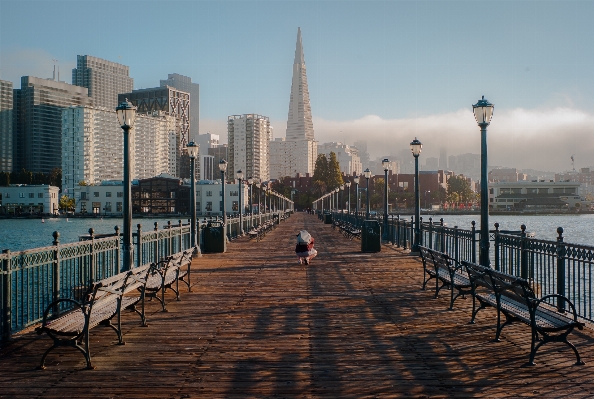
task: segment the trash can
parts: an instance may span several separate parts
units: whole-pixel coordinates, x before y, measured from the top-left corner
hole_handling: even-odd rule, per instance
[[[324,224],[332,224],[332,214],[330,213],[325,213],[324,216]]]
[[[381,226],[377,220],[364,220],[361,232],[361,252],[381,252]]]
[[[219,253],[226,252],[226,242],[225,227],[222,222],[212,221],[214,222],[209,222],[202,232],[203,236],[203,252],[208,253]]]

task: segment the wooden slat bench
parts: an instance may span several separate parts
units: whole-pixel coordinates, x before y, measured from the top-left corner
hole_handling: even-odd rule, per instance
[[[118,337],[118,344],[124,344],[121,327],[121,313],[123,309],[133,308],[140,316],[142,325],[146,327],[146,320],[144,310],[144,288],[151,265],[147,264],[129,271],[92,283],[80,302],[69,298],[61,298],[51,303],[45,310],[41,326],[36,329],[39,334],[46,333],[53,341],[53,345],[43,354],[39,368],[44,369],[45,359],[52,349],[62,346],[71,346],[81,351],[86,359],[88,369],[93,369],[90,352],[89,341],[89,333],[91,329],[101,324],[108,326],[115,330]],[[136,310],[135,304],[142,303],[141,311]],[[118,317],[116,325],[110,323],[114,317]],[[67,310],[61,311],[62,307]]]
[[[473,301],[473,311],[470,323],[474,323],[477,312],[487,307],[494,307],[497,311],[497,325],[495,341],[499,341],[501,331],[505,326],[518,321],[530,327],[532,333],[531,348],[528,365],[535,365],[534,360],[537,350],[547,342],[561,342],[566,344],[574,351],[576,358],[576,365],[584,365],[576,348],[567,338],[574,328],[583,329],[584,323],[578,321],[576,309],[572,302],[566,297],[556,294],[547,295],[541,298],[537,298],[529,282],[525,279],[500,272],[484,266],[468,262],[462,262],[468,272],[471,282]],[[505,317],[505,322],[501,322],[502,313]],[[476,300],[480,305],[477,309]]]
[[[453,310],[453,305],[456,299],[461,296],[463,297],[468,294],[471,294],[471,284],[465,268],[454,259],[444,253],[430,249],[426,247],[422,247],[421,251],[422,257],[425,263],[424,266],[426,270],[430,268],[426,263],[430,254],[434,269],[434,272],[427,271],[430,275],[432,272],[436,282],[436,287],[435,298],[437,298],[441,289],[448,286],[450,293],[450,304],[449,309]]]
[[[248,232],[248,235],[250,239],[256,239],[256,241],[260,241],[266,234],[274,228],[274,223],[272,220],[268,220],[270,221],[265,222],[254,228]]]

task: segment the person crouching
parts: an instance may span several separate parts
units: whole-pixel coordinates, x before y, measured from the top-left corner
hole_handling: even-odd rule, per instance
[[[299,264],[305,263],[304,264],[308,265],[311,259],[312,259],[317,255],[317,251],[313,248],[314,246],[314,238],[305,230],[301,230],[297,237],[297,244],[295,250],[298,260]]]

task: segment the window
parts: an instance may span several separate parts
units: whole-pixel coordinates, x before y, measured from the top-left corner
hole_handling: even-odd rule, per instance
[[[87,200],[87,193],[85,192],[81,192],[80,195],[81,195],[80,198],[82,200]]]
[[[24,193],[19,193],[19,198],[25,198],[25,197]]]
[[[34,198],[34,193],[29,193],[29,198]]]
[[[212,211],[212,202],[207,202],[206,205],[206,211]]]
[[[208,197],[212,196],[212,191],[206,191],[206,196]]]
[[[238,191],[230,191],[230,196],[234,196],[237,197],[238,195]]]
[[[232,204],[232,210],[234,211],[238,211],[238,201],[233,201]]]
[[[99,197],[99,192],[94,192],[93,195],[95,197]]]
[[[117,197],[123,197],[123,192],[117,192]]]
[[[106,197],[111,197],[112,195],[112,193],[110,192],[106,192]]]
[[[118,212],[122,212],[123,209],[122,202],[116,202],[116,211]]]
[[[6,193],[5,196],[5,198],[10,198],[10,193]]]
[[[105,212],[112,212],[112,207],[111,202],[106,202],[105,205]]]
[[[197,201],[196,206],[197,211],[200,211],[201,207],[201,203],[199,201],[198,203]]]
[[[43,198],[43,193],[38,193],[38,198]]]

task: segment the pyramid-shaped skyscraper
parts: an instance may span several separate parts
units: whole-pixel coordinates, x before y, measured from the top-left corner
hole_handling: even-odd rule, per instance
[[[287,176],[293,177],[298,173],[302,175],[313,174],[317,152],[317,143],[314,139],[314,132],[304,56],[301,32],[300,28],[298,28],[290,98],[286,134],[286,138],[278,138],[270,143],[270,177],[278,179]]]

